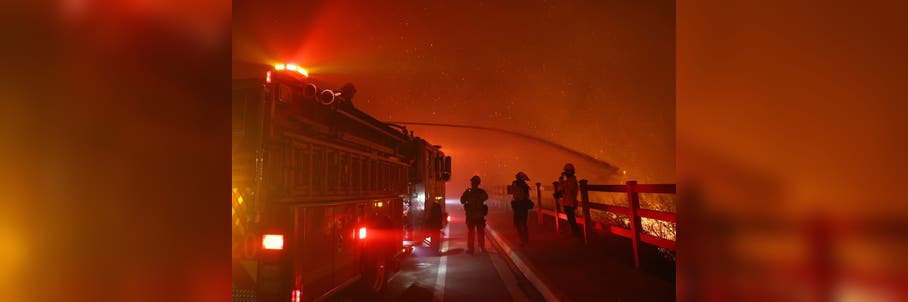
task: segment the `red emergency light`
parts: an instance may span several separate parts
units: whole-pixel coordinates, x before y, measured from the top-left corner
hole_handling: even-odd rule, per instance
[[[282,250],[284,242],[283,235],[271,234],[267,234],[263,236],[263,248],[267,250]]]
[[[301,302],[301,291],[297,289],[292,291],[291,300],[291,302]]]
[[[359,230],[359,239],[365,239],[367,234],[366,228],[365,227],[361,227]]]
[[[310,76],[309,75],[308,71],[302,67],[298,65],[294,64],[277,64],[274,66],[274,70],[281,70],[294,71],[306,77]]]

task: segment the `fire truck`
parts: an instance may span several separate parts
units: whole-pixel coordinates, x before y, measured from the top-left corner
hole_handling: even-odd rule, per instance
[[[376,293],[383,291],[389,277],[397,271],[399,260],[413,250],[404,242],[422,242],[418,235],[423,225],[427,205],[436,200],[444,207],[445,183],[451,176],[451,158],[443,153],[440,147],[414,135],[404,127],[384,123],[355,108],[352,103],[352,93],[324,88],[301,67],[293,64],[278,64],[264,72],[261,77],[233,80],[232,91],[232,219],[233,301],[274,301],[291,302],[324,300],[352,285],[363,286]]]

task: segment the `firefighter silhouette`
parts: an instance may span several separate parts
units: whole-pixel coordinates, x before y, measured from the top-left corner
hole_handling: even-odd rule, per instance
[[[474,254],[474,238],[476,238],[478,232],[478,243],[481,250],[485,253],[485,230],[486,222],[485,217],[488,212],[488,208],[484,203],[488,198],[487,192],[479,187],[481,180],[479,176],[474,176],[470,179],[471,183],[471,187],[464,192],[461,198],[461,202],[464,206],[466,214],[466,220],[468,228],[468,245],[467,254]]]
[[[577,179],[575,175],[575,171],[574,167],[571,163],[567,163],[564,167],[564,171],[559,178],[560,196],[560,202],[571,228],[572,235],[577,236],[581,236],[580,231],[575,218],[575,211],[578,205],[577,195],[578,197],[579,187]]]
[[[522,246],[527,244],[529,239],[527,222],[528,218],[528,211],[535,206],[529,198],[529,185],[525,182],[529,180],[529,178],[523,171],[516,174],[515,179],[512,184],[512,198],[511,205],[514,216],[514,224],[517,229],[520,241]]]

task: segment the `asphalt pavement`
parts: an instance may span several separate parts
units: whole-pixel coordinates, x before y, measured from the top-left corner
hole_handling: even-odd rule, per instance
[[[553,217],[546,215],[540,225],[536,210],[531,210],[528,221],[529,243],[525,246],[520,246],[509,203],[503,200],[493,200],[487,218],[489,226],[497,235],[502,245],[509,248],[507,255],[517,264],[527,277],[545,297],[547,301],[675,301],[675,263],[663,256],[654,246],[641,245],[641,261],[644,265],[640,268],[634,268],[632,249],[630,239],[613,235],[597,234],[587,246],[582,239],[571,235],[566,221],[562,220],[560,232],[555,230]]]
[[[480,252],[477,243],[476,254],[467,254],[467,229],[462,205],[457,200],[448,200],[446,207],[452,218],[444,230],[441,255],[433,255],[428,246],[417,245],[412,255],[405,258],[401,264],[401,270],[390,279],[386,290],[381,298],[373,297],[354,289],[336,297],[333,301],[374,301],[380,299],[386,301],[428,302],[433,301],[468,302],[495,301],[525,301],[532,302],[545,301],[543,297],[526,278],[486,231],[486,252]]]
[[[335,301],[409,301],[418,302],[441,301],[465,302],[500,301],[549,301],[553,302],[572,301],[675,301],[674,262],[661,257],[655,247],[641,247],[641,261],[646,264],[640,268],[634,268],[630,239],[611,235],[598,236],[586,246],[581,239],[571,236],[566,226],[559,232],[555,231],[553,217],[545,216],[542,224],[538,223],[535,209],[531,211],[528,224],[530,235],[529,245],[520,246],[509,203],[503,200],[491,200],[486,233],[486,253],[467,254],[467,230],[462,206],[454,199],[447,201],[447,210],[453,219],[444,230],[441,255],[432,254],[428,246],[417,246],[413,254],[403,260],[401,270],[389,280],[388,288],[381,297],[370,297],[354,291],[337,297]]]

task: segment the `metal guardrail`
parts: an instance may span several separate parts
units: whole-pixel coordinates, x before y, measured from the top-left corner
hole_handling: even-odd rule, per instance
[[[677,218],[675,213],[648,210],[640,208],[639,199],[639,193],[657,193],[676,194],[676,184],[639,184],[635,181],[629,181],[624,185],[590,185],[587,180],[580,180],[580,186],[581,204],[583,208],[583,216],[585,221],[591,221],[590,208],[626,214],[631,218],[631,227],[630,231],[614,226],[607,227],[606,231],[632,240],[635,267],[639,268],[640,264],[638,246],[640,241],[667,249],[675,250],[675,241],[668,240],[644,233],[641,224],[641,217],[672,222],[676,222]],[[629,207],[623,207],[591,203],[589,201],[589,191],[608,192],[625,192],[629,203]],[[587,222],[584,226],[584,240],[588,245],[592,231],[592,224]]]
[[[586,223],[592,220],[589,209],[593,209],[627,215],[631,220],[631,228],[627,229],[614,225],[604,225],[603,230],[608,233],[631,239],[633,248],[635,267],[639,268],[640,264],[639,255],[639,242],[643,242],[671,250],[676,250],[676,242],[645,233],[641,225],[641,218],[645,217],[658,220],[676,223],[677,218],[675,213],[644,209],[640,209],[639,198],[639,193],[653,193],[676,194],[676,184],[639,184],[635,181],[629,181],[622,185],[589,185],[587,180],[580,180],[580,194],[582,213],[581,217],[576,217],[577,223],[583,225],[583,235],[585,244],[589,244],[592,236],[594,223]],[[542,223],[543,215],[556,216],[555,223],[556,231],[560,231],[560,220],[567,219],[566,215],[560,211],[560,204],[558,200],[554,201],[555,205],[553,210],[544,209],[542,203],[542,191],[554,188],[536,183],[537,211],[538,223]],[[589,196],[590,191],[600,192],[627,193],[628,207],[594,203],[590,203]]]

